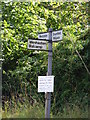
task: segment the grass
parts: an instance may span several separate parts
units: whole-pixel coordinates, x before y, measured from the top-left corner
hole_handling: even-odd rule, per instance
[[[32,107],[28,101],[27,99],[22,105],[20,102],[15,103],[17,102],[14,102],[14,99],[12,102],[12,106],[9,106],[9,102],[7,101],[5,105],[5,110],[2,111],[2,117],[5,118],[44,118],[45,114],[44,116],[45,109],[42,103],[40,103],[36,102]],[[74,104],[72,108],[68,105],[69,106],[65,105],[64,109],[63,107],[63,112],[58,112],[57,115],[53,115],[51,112],[51,118],[88,118],[88,107],[86,107],[83,109],[75,105]]]
[[[7,112],[3,111],[3,113],[2,117],[5,118],[43,118],[44,116],[43,110],[44,111],[41,105],[40,109],[36,106],[35,106],[30,108],[24,107],[14,110],[10,110]],[[13,111],[13,112],[12,113],[12,111]]]
[[[0,120],[1,120],[2,116],[2,106],[1,108],[2,105],[0,100]]]
[[[5,108],[4,112],[3,110],[2,113],[2,117],[5,118],[44,118],[44,106],[43,108],[42,104],[35,103],[32,107],[29,102],[26,101],[23,105],[21,103],[17,103],[17,104],[10,108],[9,109],[8,103],[6,103]]]
[[[58,112],[57,116],[52,116],[55,118],[88,118],[88,107],[86,107],[83,109],[78,106],[74,105],[73,105],[72,109],[70,106],[66,107],[66,105],[63,109],[63,112]]]

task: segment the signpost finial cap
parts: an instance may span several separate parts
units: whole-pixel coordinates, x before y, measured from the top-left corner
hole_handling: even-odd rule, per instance
[[[51,28],[50,27],[48,31],[51,32],[54,30]]]

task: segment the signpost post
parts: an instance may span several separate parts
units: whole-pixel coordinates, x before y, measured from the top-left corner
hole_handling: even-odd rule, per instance
[[[46,40],[48,43],[48,72],[47,77],[43,76],[45,77],[42,76],[41,78],[39,75],[38,80],[38,85],[39,89],[38,87],[38,92],[45,92],[45,118],[50,118],[50,114],[51,98],[51,92],[53,92],[52,85],[53,87],[52,83],[53,85],[53,81],[48,82],[50,81],[48,81],[48,76],[49,78],[54,76],[50,76],[52,75],[52,42],[56,42],[62,40],[62,29],[60,30],[53,31],[53,29],[51,28],[48,29],[50,30],[46,33],[40,33],[38,34],[38,38],[36,41],[35,39],[33,40],[29,39],[28,42],[28,49],[35,50],[43,50],[47,51],[46,48]],[[47,81],[47,84],[44,82]],[[43,86],[46,88],[41,87]],[[45,83],[46,85],[43,84]],[[48,88],[47,90],[45,89]],[[46,78],[46,80],[44,79]],[[46,90],[43,90],[44,89]]]
[[[53,29],[49,28],[49,39],[50,41],[48,43],[48,51],[49,49],[48,56],[48,76],[52,75],[52,30]],[[50,118],[50,113],[51,99],[51,94],[52,93],[49,92],[45,93],[45,118]]]

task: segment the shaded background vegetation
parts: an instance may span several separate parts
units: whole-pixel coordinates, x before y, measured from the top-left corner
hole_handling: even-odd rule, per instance
[[[37,91],[38,75],[47,75],[48,53],[44,52],[31,51],[27,49],[27,42],[29,38],[37,38],[39,32],[47,32],[49,27],[54,29],[52,30],[57,30],[61,28],[63,29],[63,40],[57,43],[53,43],[53,72],[52,72],[55,77],[54,94],[53,92],[51,98],[52,100],[51,109],[54,115],[58,113],[58,112],[63,110],[63,106],[67,105],[71,105],[75,104],[81,107],[84,107],[88,105],[88,93],[89,89],[90,65],[89,63],[90,59],[90,49],[89,22],[88,17],[89,19],[89,3],[84,2],[78,3],[80,2],[63,2],[65,3],[59,2],[36,2],[38,3],[30,2],[2,2],[2,36],[1,34],[2,40],[3,58],[4,60],[2,65],[3,73],[2,80],[2,84],[3,100],[11,100],[13,95],[17,98],[28,96],[30,100],[31,99],[38,101],[42,101],[44,106],[44,93],[38,93]]]

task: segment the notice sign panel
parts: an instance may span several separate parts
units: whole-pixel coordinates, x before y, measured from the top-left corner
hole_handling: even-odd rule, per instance
[[[61,40],[62,40],[62,30],[57,30],[59,31],[53,31],[52,34],[52,41],[55,42]]]
[[[28,42],[28,49],[37,50],[46,50],[46,41],[36,40],[29,39]]]
[[[49,40],[49,33],[42,33],[38,34],[38,39],[42,39]]]
[[[38,92],[46,92],[44,93],[49,92],[53,92],[54,90],[54,76],[38,76]]]

